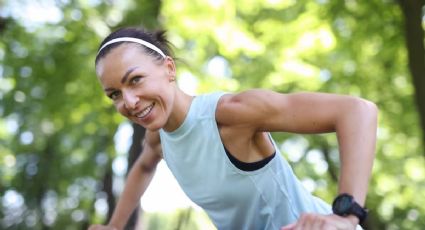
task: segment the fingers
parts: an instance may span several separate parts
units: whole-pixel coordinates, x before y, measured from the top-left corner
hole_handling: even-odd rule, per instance
[[[355,230],[356,226],[354,225],[346,218],[334,215],[325,215],[309,213],[306,213],[301,215],[297,222],[291,224],[283,227],[279,230],[337,230]]]
[[[305,213],[303,214],[302,214],[297,222],[296,227],[295,225],[294,230],[301,230],[312,229],[312,224],[314,224],[317,219],[317,215],[313,214]]]
[[[285,226],[280,229],[281,230],[293,230],[296,224],[296,222]]]
[[[90,230],[99,230],[99,225],[92,225],[87,229]]]
[[[303,214],[301,218],[303,224],[297,229],[296,227],[296,230],[301,229],[322,229],[324,222],[321,218],[321,216],[313,214]]]
[[[100,225],[99,225],[95,224],[97,225],[92,225],[87,229],[90,230],[99,230],[100,229]]]
[[[91,225],[88,229],[89,230],[118,230],[115,227],[107,226],[96,224],[95,225]]]

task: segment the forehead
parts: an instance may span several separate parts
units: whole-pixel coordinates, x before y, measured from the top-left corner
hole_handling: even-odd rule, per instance
[[[139,45],[130,43],[125,43],[115,47],[111,50],[103,57],[99,60],[96,66],[96,72],[98,77],[102,77],[107,73],[114,73],[126,71],[130,68],[137,66],[149,66],[153,64],[154,60],[150,55],[146,54],[142,48]]]

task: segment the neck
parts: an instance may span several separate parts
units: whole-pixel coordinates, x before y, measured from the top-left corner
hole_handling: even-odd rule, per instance
[[[193,96],[191,96],[185,93],[178,88],[176,88],[174,99],[173,107],[171,113],[167,122],[163,128],[166,132],[171,132],[177,129],[184,121],[189,111],[189,109],[193,99]]]

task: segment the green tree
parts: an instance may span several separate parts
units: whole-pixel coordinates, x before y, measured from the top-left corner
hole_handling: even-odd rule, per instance
[[[316,1],[276,1],[254,0],[212,1],[203,0],[159,1],[128,1],[4,1],[0,11],[0,192],[2,202],[0,206],[1,227],[8,229],[85,229],[89,223],[102,223],[108,219],[115,204],[113,181],[117,178],[112,169],[112,162],[119,153],[114,147],[114,135],[118,127],[124,120],[116,112],[104,95],[95,79],[93,60],[100,41],[109,31],[122,26],[141,25],[150,28],[166,27],[178,58],[178,80],[181,87],[194,94],[218,90],[237,91],[255,87],[266,88],[286,93],[298,91],[317,91],[355,95],[367,98],[377,103],[380,109],[377,155],[367,201],[371,213],[366,225],[370,229],[421,229],[425,224],[424,196],[420,196],[425,188],[424,81],[423,1],[351,1],[324,0]],[[335,197],[339,164],[336,138],[331,134],[310,136],[281,133],[273,135],[278,139],[282,151],[308,189],[329,202]],[[137,126],[129,159],[129,166],[139,151],[141,130]]]
[[[425,57],[424,36],[423,21],[424,15],[423,10],[425,6],[425,2],[420,0],[411,1],[399,0],[398,2],[402,10],[404,17],[405,40],[407,49],[408,62],[413,84],[415,91],[415,101],[420,117],[420,122],[422,130],[422,144],[425,149],[425,99]],[[425,151],[423,151],[424,155]]]
[[[163,12],[165,23],[170,30],[178,49],[178,54],[191,62],[190,66],[180,66],[182,84],[193,76],[198,76],[198,92],[222,90],[238,91],[253,87],[263,87],[287,93],[298,91],[320,91],[365,97],[377,103],[380,109],[377,156],[367,202],[371,214],[366,225],[369,229],[421,229],[425,224],[420,217],[425,211],[421,205],[424,198],[418,195],[424,188],[425,173],[424,166],[424,146],[420,138],[423,132],[420,125],[420,105],[423,101],[421,79],[425,76],[423,68],[423,29],[420,25],[423,17],[421,1],[399,1],[400,5],[392,1],[370,1],[364,2],[348,1],[198,1],[164,2]],[[338,174],[338,155],[336,139],[333,135],[304,136],[284,134],[275,134],[282,144],[283,151],[307,187],[330,203],[336,192],[336,181]],[[406,67],[409,62],[417,68],[413,83]],[[210,67],[217,63],[221,64],[222,72]],[[404,28],[411,32],[404,37]],[[405,41],[411,47],[406,51]],[[404,4],[410,7],[399,8]],[[403,20],[408,26],[404,27]]]
[[[1,226],[7,229],[71,229],[86,228],[90,222],[104,219],[103,215],[97,215],[95,211],[105,212],[106,195],[97,188],[104,186],[97,180],[105,175],[105,169],[111,168],[112,159],[115,154],[113,136],[118,125],[123,120],[114,111],[95,79],[93,64],[96,51],[100,38],[109,32],[106,22],[113,24],[117,23],[116,10],[106,3],[78,1],[47,2],[49,1],[8,1],[1,7],[2,25],[0,51],[0,96],[1,100],[0,113],[1,136],[0,147],[0,175],[2,202],[1,211],[2,215]]]

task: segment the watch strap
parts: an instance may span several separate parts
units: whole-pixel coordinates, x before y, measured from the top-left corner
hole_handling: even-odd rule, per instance
[[[364,208],[357,203],[352,195],[345,193],[338,195],[335,199],[332,205],[333,212],[338,215],[343,216],[353,215],[357,217],[359,219],[359,223],[362,223],[366,218],[368,213],[367,209]],[[349,207],[340,209],[342,208],[341,207],[345,206],[349,204]],[[344,202],[350,202],[345,204],[344,203]],[[343,206],[339,205],[343,204]]]
[[[366,219],[367,215],[367,210],[359,205],[358,203],[353,200],[353,204],[352,206],[349,214],[355,215],[358,219],[359,217],[359,223],[361,223]]]

